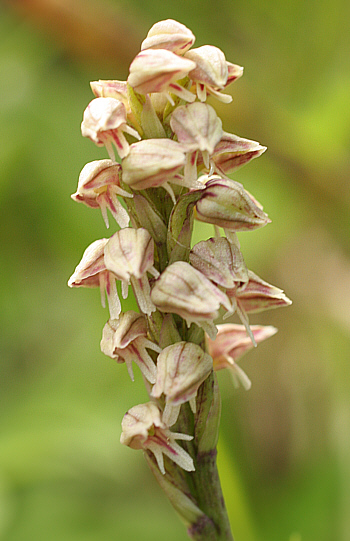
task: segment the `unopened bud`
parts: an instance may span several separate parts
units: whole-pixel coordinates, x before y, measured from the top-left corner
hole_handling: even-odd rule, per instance
[[[262,227],[271,221],[268,217],[245,190],[241,184],[227,178],[223,179],[218,176],[214,175],[205,183],[205,188],[201,193],[201,197],[196,205],[197,214],[196,217],[199,221],[210,223],[231,231],[246,231]]]
[[[248,281],[248,272],[242,254],[237,245],[230,242],[224,237],[211,238],[206,241],[202,241],[195,245],[190,253],[190,263],[208,278],[216,284],[228,289],[232,288]]]
[[[169,50],[179,55],[183,55],[193,44],[195,40],[195,37],[191,31],[184,25],[172,19],[169,19],[160,21],[153,25],[149,31],[146,38],[141,45],[141,50],[150,49],[164,49]]]

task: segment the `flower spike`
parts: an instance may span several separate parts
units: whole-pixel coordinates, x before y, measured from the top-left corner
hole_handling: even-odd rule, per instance
[[[223,131],[223,124],[214,108],[205,101],[211,96],[228,104],[232,99],[224,90],[243,74],[243,68],[226,60],[223,50],[211,45],[194,48],[195,36],[186,26],[170,18],[152,25],[130,67],[127,81],[97,80],[90,84],[95,97],[83,113],[82,134],[107,150],[110,159],[92,161],[81,170],[77,189],[71,198],[92,208],[100,208],[107,227],[110,212],[120,228],[111,237],[97,240],[88,247],[68,283],[70,287],[100,287],[103,305],[106,289],[110,316],[102,331],[101,351],[118,363],[124,363],[132,380],[134,364],[140,369],[150,401],[133,407],[124,415],[120,443],[144,451],[148,463],[159,484],[187,526],[192,539],[232,539],[217,472],[216,459],[221,404],[216,371],[227,367],[235,380],[248,389],[252,383],[237,362],[244,353],[277,331],[274,327],[249,325],[249,314],[292,303],[281,290],[267,283],[247,269],[237,237],[238,233],[263,227],[270,221],[262,206],[242,185],[226,176],[267,150],[259,143]],[[214,226],[215,236],[193,240],[194,219]],[[125,300],[131,290],[139,309],[122,312],[116,280],[120,280],[121,296]],[[220,323],[235,313],[243,325]]]

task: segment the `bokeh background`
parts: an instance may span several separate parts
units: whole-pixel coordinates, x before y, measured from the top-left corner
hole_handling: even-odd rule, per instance
[[[224,120],[224,130],[267,144],[269,151],[233,176],[262,202],[273,223],[260,230],[239,235],[248,266],[266,280],[283,288],[293,300],[293,306],[251,318],[252,323],[274,324],[280,333],[247,355],[241,364],[253,382],[251,391],[235,390],[226,374],[219,373],[223,407],[218,463],[235,541],[350,541],[350,274],[349,245],[350,41],[349,37],[350,7],[348,0],[253,0],[244,3],[237,0],[99,0],[3,0],[0,6],[0,210],[1,216],[0,403],[0,539],[6,541],[98,541],[107,539],[180,541],[187,538],[185,530],[148,470],[141,454],[119,445],[121,417],[128,408],[147,399],[139,373],[132,385],[124,367],[103,356],[99,349],[102,328],[108,316],[99,304],[98,291],[67,288],[66,284],[88,243],[107,234],[100,214],[69,199],[84,163],[107,155],[79,134],[83,110],[92,98],[88,81],[99,79],[126,79],[129,65],[151,25],[160,19],[173,18],[189,26],[197,37],[196,45],[213,44],[223,49],[229,61],[245,66],[245,76],[229,88],[234,104],[213,103]],[[198,240],[203,232],[197,227]]]

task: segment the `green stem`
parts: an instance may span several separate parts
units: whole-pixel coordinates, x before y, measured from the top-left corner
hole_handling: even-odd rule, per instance
[[[196,470],[193,475],[197,504],[206,516],[204,521],[202,517],[188,529],[188,533],[191,539],[198,541],[211,540],[233,541],[228,517],[223,496],[218,472],[216,462],[217,451],[214,449],[210,451],[197,455],[196,466]]]
[[[188,535],[195,541],[233,541],[230,525],[222,492],[216,461],[217,453],[216,449],[220,419],[221,401],[216,376],[213,371],[199,389],[197,395],[197,411],[194,417],[187,403],[182,406],[176,429],[184,433],[194,433],[194,440],[184,444],[190,455],[195,457],[195,471],[186,475],[189,489],[201,513],[191,523],[188,529]]]

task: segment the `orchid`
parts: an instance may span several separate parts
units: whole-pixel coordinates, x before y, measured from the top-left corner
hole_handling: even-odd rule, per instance
[[[233,99],[223,91],[242,75],[243,68],[228,61],[220,49],[209,44],[194,49],[195,36],[186,26],[169,18],[152,26],[130,66],[127,81],[97,80],[91,83],[94,98],[85,110],[81,127],[83,135],[106,149],[109,159],[91,161],[82,169],[73,199],[91,208],[100,208],[107,228],[109,211],[116,221],[117,229],[110,237],[97,240],[88,247],[68,283],[69,287],[100,287],[103,306],[107,292],[110,316],[102,331],[101,352],[119,364],[125,364],[130,377],[134,382],[134,364],[140,369],[149,401],[130,407],[122,421],[121,443],[133,449],[143,450],[147,463],[162,489],[186,525],[188,534],[195,541],[206,540],[233,541],[216,465],[216,457],[221,405],[216,372],[227,368],[236,383],[250,389],[251,382],[237,362],[245,353],[277,331],[273,326],[250,325],[249,314],[292,304],[282,290],[266,282],[247,268],[238,238],[241,231],[251,231],[266,226],[271,221],[259,202],[238,182],[227,175],[265,152],[266,148],[257,142],[226,132],[221,118],[207,100],[210,95],[227,104]],[[194,219],[213,226],[213,234],[193,244],[192,238]],[[139,311],[126,309],[125,303],[131,290]],[[221,322],[237,315],[242,324]],[[121,161],[116,163],[115,148]]]

